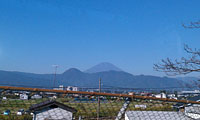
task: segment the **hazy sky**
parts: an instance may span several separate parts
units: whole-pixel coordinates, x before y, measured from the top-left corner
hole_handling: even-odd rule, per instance
[[[173,58],[178,58],[185,55],[183,48],[184,42],[192,47],[200,48],[200,29],[184,29],[182,26],[183,23],[187,24],[191,21],[200,21],[199,11],[200,13],[199,0],[113,0],[0,0],[0,69],[5,70],[20,71],[38,73],[52,73],[54,69],[53,69],[52,65],[57,64],[60,66],[57,70],[61,73],[67,69],[75,67],[81,70],[85,70],[101,62],[109,62],[130,73],[135,74],[164,75],[164,74],[154,71],[152,67],[154,63],[158,63],[160,59],[168,57]]]

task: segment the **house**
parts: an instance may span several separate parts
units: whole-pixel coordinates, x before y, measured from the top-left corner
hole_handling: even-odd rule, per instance
[[[185,108],[185,115],[186,115],[194,119],[198,119],[199,120],[200,118],[200,106],[198,105],[194,105],[186,107]]]
[[[28,100],[28,95],[24,94],[20,94],[20,99],[23,100]]]
[[[190,103],[186,104],[182,103],[178,103],[173,106],[173,107],[180,111],[182,111],[183,110],[185,115],[193,119],[198,119],[199,120],[200,118],[200,105],[198,104],[192,104]]]
[[[4,97],[1,99],[6,100],[7,100],[7,97]]]
[[[154,96],[157,98],[167,98],[167,97],[165,93],[161,93]]]
[[[56,101],[44,101],[44,102],[37,104],[31,106],[29,110],[33,113],[33,120],[71,120],[73,119],[73,115],[76,111],[75,109],[65,105]]]
[[[195,90],[193,91],[182,91],[177,93],[180,94],[198,94],[196,95],[200,94],[200,91],[199,90]]]
[[[126,112],[125,113],[125,120],[191,120],[193,119],[185,115],[184,114],[183,112],[179,112],[167,111],[128,111]]]
[[[37,94],[36,94],[32,96],[31,95],[31,99],[38,99],[42,98],[42,96]]]
[[[174,94],[168,94],[167,97],[171,99],[177,99],[176,95]]]
[[[148,107],[144,104],[141,104],[137,105],[137,104],[133,106],[136,108],[140,108],[144,109]]]
[[[64,90],[64,85],[59,85],[59,87],[57,88],[52,88],[55,90]]]
[[[78,87],[70,86],[69,85],[66,89],[69,91],[78,91],[80,89]]]

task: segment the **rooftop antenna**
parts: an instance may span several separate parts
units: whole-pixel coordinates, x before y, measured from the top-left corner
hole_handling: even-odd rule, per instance
[[[58,66],[59,65],[52,65],[53,68],[54,66],[55,71],[54,75],[53,88],[55,88],[56,75],[57,70]]]

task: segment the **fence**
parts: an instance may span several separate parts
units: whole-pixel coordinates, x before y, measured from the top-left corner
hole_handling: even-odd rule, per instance
[[[72,91],[58,90],[46,89],[32,88],[18,87],[0,86],[0,119],[7,120],[67,120],[71,119],[80,120],[90,120],[94,119],[103,120],[167,120],[172,119],[183,120],[200,119],[200,102],[184,100],[180,100],[164,98],[158,98],[147,96],[134,95],[120,94],[102,93],[94,92]]]

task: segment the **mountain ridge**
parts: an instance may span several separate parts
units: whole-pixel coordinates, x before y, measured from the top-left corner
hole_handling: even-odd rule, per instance
[[[122,70],[111,63],[107,62],[104,62],[100,63],[90,68],[83,72],[90,73],[94,73],[108,71],[122,71]]]
[[[61,85],[68,86],[89,87],[98,87],[99,79],[100,77],[102,80],[103,87],[110,86],[128,88],[158,88],[177,87],[182,87],[179,80],[173,78],[163,77],[145,75],[139,76],[141,75],[133,75],[129,73],[122,71],[105,71],[93,73],[87,73],[83,72],[78,69],[74,68],[71,68],[60,74],[56,74],[56,86]],[[54,74],[41,74],[17,72],[1,71],[0,72],[0,83],[3,84],[13,85],[18,86],[18,85],[31,86],[39,86],[48,87],[53,86],[53,84]]]

